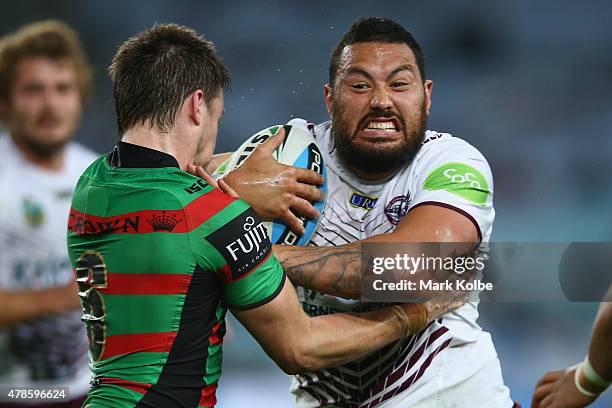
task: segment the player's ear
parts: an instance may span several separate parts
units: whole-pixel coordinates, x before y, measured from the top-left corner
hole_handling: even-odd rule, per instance
[[[325,86],[324,84],[324,94],[326,106],[326,108],[329,114],[331,114],[332,93],[332,88],[330,84],[326,84]]]
[[[433,81],[431,80],[426,80],[424,83],[424,89],[425,103],[426,111],[427,115],[429,115],[431,103],[431,98],[433,85]]]
[[[205,103],[203,90],[197,88],[193,93],[189,95],[184,105],[187,107],[188,113],[191,119],[197,127],[200,125],[206,112],[207,107]]]

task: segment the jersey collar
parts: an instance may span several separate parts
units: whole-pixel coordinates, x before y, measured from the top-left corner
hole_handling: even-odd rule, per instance
[[[111,167],[128,168],[148,168],[179,167],[177,160],[171,155],[160,151],[137,145],[119,141],[112,152],[107,155],[108,162]]]

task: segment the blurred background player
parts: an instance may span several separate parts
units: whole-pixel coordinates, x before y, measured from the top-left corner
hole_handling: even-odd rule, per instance
[[[8,132],[0,137],[0,319],[1,341],[4,348],[0,370],[0,385],[6,387],[69,387],[72,402],[57,406],[79,406],[88,387],[87,342],[73,275],[66,248],[66,225],[72,193],[80,174],[96,158],[93,152],[71,141],[81,117],[82,109],[90,91],[91,70],[76,33],[64,23],[49,20],[30,24],[2,38],[0,42],[0,117]]]
[[[595,322],[587,356],[582,363],[564,370],[559,370],[546,373],[537,384],[532,401],[531,408],[578,408],[590,405],[612,384],[612,302],[603,301],[601,305]],[[609,288],[607,299],[612,295],[612,287]]]

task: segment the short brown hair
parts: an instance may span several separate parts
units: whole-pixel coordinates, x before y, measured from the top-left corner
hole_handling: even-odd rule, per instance
[[[213,44],[191,28],[174,24],[156,24],[151,28],[134,36],[122,44],[114,57],[109,70],[113,85],[118,127],[121,134],[138,123],[143,123],[148,120],[164,132],[174,125],[175,116],[187,96],[198,89],[203,89],[205,101],[209,107],[214,98],[230,85],[229,72],[215,52]]]
[[[9,100],[12,84],[14,83],[16,66],[24,59],[31,57],[42,57],[56,60],[65,58],[72,61],[77,78],[81,99],[84,103],[90,96],[92,71],[79,39],[75,31],[63,22],[55,20],[46,20],[25,25],[15,32],[7,35],[0,39],[0,100]]]

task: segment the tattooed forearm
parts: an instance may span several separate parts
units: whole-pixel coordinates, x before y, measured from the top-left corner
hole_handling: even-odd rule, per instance
[[[291,281],[296,285],[327,294],[341,297],[359,299],[361,294],[360,253],[359,242],[338,247],[312,247],[273,245],[274,254],[282,265]]]

